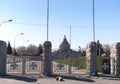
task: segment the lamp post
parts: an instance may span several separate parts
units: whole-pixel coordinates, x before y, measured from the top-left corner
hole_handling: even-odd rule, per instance
[[[26,47],[24,45],[26,42],[29,42],[29,40],[27,40],[23,42],[23,48],[21,49],[20,50],[20,56],[24,55],[25,53]]]
[[[0,24],[0,26],[5,23],[10,22],[12,22],[12,19],[9,20],[5,21],[2,21]]]
[[[15,41],[17,36],[22,35],[24,34],[22,33],[18,34],[14,37],[14,50],[13,54],[16,54],[15,45]]]

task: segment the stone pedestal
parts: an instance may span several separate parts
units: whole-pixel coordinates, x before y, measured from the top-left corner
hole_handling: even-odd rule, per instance
[[[89,76],[90,75],[96,76],[97,74],[97,54],[96,49],[97,51],[96,47],[97,49],[97,44],[95,42],[91,42],[87,44],[86,51],[86,63],[87,61],[86,66],[86,72]]]
[[[43,54],[44,65],[43,68],[44,66],[43,73],[43,74],[48,76],[52,74],[52,66],[51,53],[51,48],[52,46],[50,41],[45,41],[44,44],[44,54],[43,52],[44,56]]]
[[[111,74],[118,76],[120,75],[120,42],[115,42],[117,43],[112,44],[110,48],[111,48],[111,52],[110,50],[111,54],[110,56],[111,60]]]
[[[6,47],[6,43],[4,41],[0,41],[0,75],[5,75],[6,73],[6,54],[7,50]]]

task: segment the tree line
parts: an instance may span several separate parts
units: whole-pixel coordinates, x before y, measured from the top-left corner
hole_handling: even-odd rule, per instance
[[[13,53],[13,48],[11,46],[10,42],[8,42],[7,47],[7,54],[10,55],[19,55],[17,56],[24,55],[24,56],[27,55],[25,56],[30,55],[39,55],[43,54],[43,46],[44,45],[40,44],[38,46],[31,44],[27,47],[23,46],[19,47],[16,49],[15,50]],[[110,56],[110,45],[108,44],[104,44],[104,45],[100,43],[99,39],[97,42],[97,56]],[[83,53],[81,54],[85,56],[86,54],[85,50],[86,52],[86,49],[84,48],[82,49],[79,45],[79,52],[81,53]]]
[[[21,46],[15,49],[11,47],[10,41],[9,43],[8,41],[7,48],[7,54],[10,55],[18,55],[18,56],[22,55],[26,56],[31,55],[39,55],[43,54],[43,48],[42,44],[38,44],[40,45],[38,46],[31,44],[27,47],[23,46]]]
[[[101,44],[99,40],[97,40],[96,44],[97,42],[97,48],[96,53],[97,51],[97,56],[105,56],[109,57],[110,55],[110,45],[108,44]],[[84,48],[82,49],[79,45],[79,52],[83,54],[82,55],[86,56],[86,49]]]

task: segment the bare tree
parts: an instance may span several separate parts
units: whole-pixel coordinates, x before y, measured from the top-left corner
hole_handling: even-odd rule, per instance
[[[26,51],[26,47],[22,46],[18,48],[17,49],[17,53],[20,55],[26,55],[27,54]]]
[[[38,47],[32,44],[27,47],[27,52],[29,55],[33,55],[38,54]]]
[[[104,51],[106,55],[106,56],[110,56],[110,45],[109,44],[105,44],[103,47]]]
[[[22,46],[17,48],[17,51],[18,55],[37,55],[38,53],[38,47],[32,44],[31,43],[28,47]]]

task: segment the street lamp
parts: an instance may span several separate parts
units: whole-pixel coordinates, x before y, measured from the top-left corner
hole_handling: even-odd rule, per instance
[[[12,22],[12,19],[9,20],[5,21],[2,21],[0,24],[0,26],[5,23],[8,22]]]
[[[23,47],[25,43],[25,42],[29,42],[29,40],[27,40],[23,42]]]
[[[16,54],[15,45],[15,41],[17,36],[22,35],[24,34],[22,33],[18,34],[14,37],[14,53],[12,54]]]
[[[24,45],[26,42],[29,42],[29,40],[27,40],[23,42],[23,46],[22,50],[21,48],[19,54],[20,52],[20,56],[24,55],[25,53],[26,47]]]

